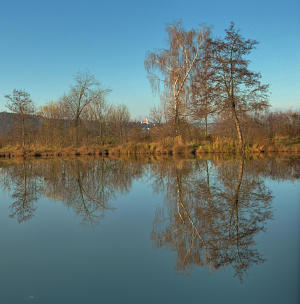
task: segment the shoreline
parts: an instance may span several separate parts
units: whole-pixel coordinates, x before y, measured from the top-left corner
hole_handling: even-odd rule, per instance
[[[155,156],[168,156],[191,157],[193,158],[202,155],[207,155],[211,154],[220,155],[232,155],[239,156],[241,154],[237,146],[217,145],[212,144],[210,145],[182,144],[165,147],[156,143],[134,143],[116,146],[98,146],[90,147],[84,146],[76,148],[72,147],[60,148],[38,147],[32,146],[25,149],[25,151],[19,147],[7,147],[0,149],[0,159],[23,158],[52,158],[75,157],[84,157],[88,156],[99,157],[121,157],[125,156],[130,157],[139,156],[144,157]],[[300,155],[300,147],[296,146],[284,146],[280,145],[264,146],[256,144],[257,145],[247,146],[245,148],[245,155],[250,157],[253,156],[260,156],[272,154],[283,154]]]

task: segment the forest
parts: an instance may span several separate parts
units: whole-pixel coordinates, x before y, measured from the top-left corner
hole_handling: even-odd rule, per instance
[[[37,108],[26,90],[14,89],[12,93],[5,96],[6,106],[11,113],[5,124],[1,119],[0,146],[0,156],[32,155],[37,156],[132,154],[192,154],[212,152],[245,154],[271,152],[300,152],[300,110],[273,111],[269,102],[269,85],[263,83],[261,74],[251,70],[249,56],[258,44],[255,40],[244,38],[232,22],[226,30],[223,38],[214,37],[211,27],[202,26],[197,29],[185,30],[180,21],[167,26],[167,48],[147,52],[144,64],[154,94],[159,94],[162,103],[148,110],[148,118],[145,123],[132,120],[127,106],[110,104],[106,101],[110,90],[103,88],[91,72],[79,72],[74,75],[73,83],[68,91],[58,99]]]

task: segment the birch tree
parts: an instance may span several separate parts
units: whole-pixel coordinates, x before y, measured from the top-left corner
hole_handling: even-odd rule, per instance
[[[201,51],[201,48],[206,38],[207,33],[207,29],[203,28],[197,31],[193,29],[185,32],[180,21],[167,27],[168,39],[169,48],[159,50],[155,52],[149,52],[146,56],[145,65],[152,88],[155,91],[159,91],[161,82],[163,84],[164,92],[164,96],[167,96],[169,101],[168,112],[169,120],[172,120],[174,125],[175,134],[179,136],[180,128],[180,120],[186,116],[186,104],[189,94],[189,84],[191,77],[191,73],[197,59]]]

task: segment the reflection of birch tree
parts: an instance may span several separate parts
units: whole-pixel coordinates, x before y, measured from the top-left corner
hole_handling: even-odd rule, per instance
[[[202,225],[197,214],[198,210],[190,190],[190,184],[193,171],[192,163],[182,162],[176,165],[169,166],[166,174],[165,183],[159,182],[166,190],[166,196],[168,207],[168,214],[169,218],[166,217],[164,208],[158,209],[155,217],[152,234],[152,239],[156,247],[168,246],[177,252],[178,256],[176,269],[180,271],[187,271],[190,265],[203,265],[209,262],[209,254],[207,250],[207,243],[203,236]],[[159,168],[157,168],[155,173],[155,178],[160,177]]]
[[[234,268],[236,274],[241,280],[243,275],[251,265],[263,262],[262,258],[255,247],[254,236],[263,229],[266,220],[271,218],[270,204],[272,197],[270,192],[259,178],[249,175],[245,172],[244,159],[237,162],[230,162],[224,163],[219,167],[210,169],[214,174],[211,179],[207,161],[199,161],[193,164],[186,163],[184,167],[190,167],[190,169],[174,167],[165,182],[168,183],[166,196],[167,200],[168,217],[166,217],[163,208],[157,212],[153,227],[152,237],[154,244],[158,247],[166,246],[178,251],[177,269],[181,271],[188,271],[191,265],[207,265],[211,268],[217,268],[230,265]]]

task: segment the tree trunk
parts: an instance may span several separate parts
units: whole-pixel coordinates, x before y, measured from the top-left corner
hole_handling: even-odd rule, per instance
[[[99,142],[102,146],[103,144],[103,128],[102,121],[98,121],[99,125],[98,127],[99,133]]]
[[[234,105],[232,105],[232,113],[236,128],[239,142],[241,152],[244,153],[244,145],[242,131],[241,129],[239,120],[237,115],[236,110]]]
[[[179,103],[177,98],[175,98],[174,115],[174,120],[175,136],[176,136],[180,135],[179,124],[179,108],[178,110]]]
[[[208,128],[207,115],[205,115],[205,137],[209,136],[208,135]]]
[[[76,117],[74,122],[75,132],[75,146],[77,149],[79,142],[79,134],[78,136],[79,129],[78,131],[79,127],[79,119],[77,118]]]
[[[22,129],[22,149],[24,152],[25,148],[25,126],[24,117],[23,114],[21,119],[22,121],[22,127],[21,125]]]

